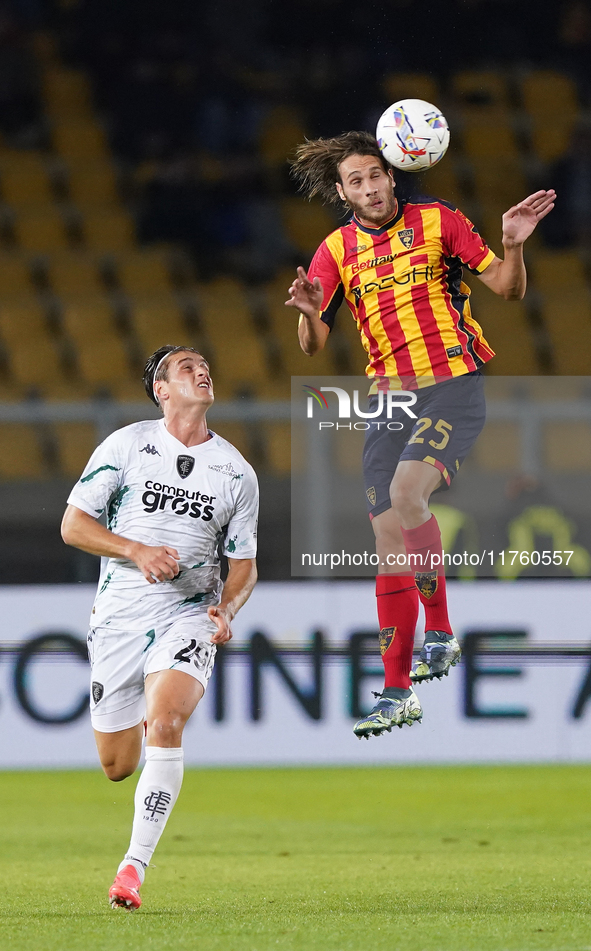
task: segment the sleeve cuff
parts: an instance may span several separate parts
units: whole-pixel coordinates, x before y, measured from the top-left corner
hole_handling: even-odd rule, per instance
[[[495,257],[495,252],[489,249],[488,252],[482,260],[478,265],[469,269],[476,273],[481,273],[491,264]]]
[[[72,494],[67,498],[67,503],[81,510],[95,519],[98,518],[104,509],[100,512],[93,508],[91,504],[84,500]]]

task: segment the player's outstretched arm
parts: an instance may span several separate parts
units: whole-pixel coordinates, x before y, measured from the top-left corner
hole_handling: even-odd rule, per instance
[[[111,558],[121,558],[133,561],[149,583],[171,580],[179,573],[179,555],[176,549],[169,546],[147,546],[111,532],[90,515],[70,503],[67,507],[62,521],[61,532],[63,540],[67,544],[94,555]]]
[[[228,575],[223,588],[220,605],[208,607],[208,616],[216,623],[218,630],[210,639],[212,643],[222,644],[228,641],[232,636],[230,624],[236,613],[249,597],[257,580],[256,559],[238,559],[228,558]]]
[[[299,310],[301,316],[298,328],[298,335],[301,348],[306,354],[311,356],[323,348],[329,333],[329,327],[319,318],[323,299],[323,289],[319,278],[315,276],[314,281],[310,281],[303,267],[298,267],[297,275],[289,289],[289,299],[285,302],[286,306],[293,307]]]
[[[525,294],[527,279],[523,256],[523,244],[532,233],[537,225],[554,207],[556,192],[552,189],[538,191],[507,211],[503,216],[503,234],[504,260],[496,257],[479,277],[493,291],[507,300],[521,300]]]

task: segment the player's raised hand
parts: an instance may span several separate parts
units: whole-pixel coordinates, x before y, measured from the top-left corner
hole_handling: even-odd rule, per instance
[[[208,616],[217,625],[217,632],[210,637],[211,643],[218,644],[224,644],[232,638],[232,633],[230,627],[230,617],[228,611],[219,606],[210,606],[207,611]]]
[[[171,581],[179,574],[179,554],[177,550],[169,546],[149,546],[138,543],[134,546],[131,557],[149,583],[153,584],[157,581]]]
[[[556,192],[552,189],[547,190],[539,190],[508,210],[503,216],[503,242],[504,246],[521,245],[531,235],[540,220],[546,216],[554,207]]]
[[[308,279],[307,273],[303,267],[298,267],[297,272],[297,276],[289,289],[289,299],[285,302],[286,306],[294,307],[302,313],[310,317],[317,316],[322,305],[323,297],[323,289],[319,278],[316,276],[312,282]]]

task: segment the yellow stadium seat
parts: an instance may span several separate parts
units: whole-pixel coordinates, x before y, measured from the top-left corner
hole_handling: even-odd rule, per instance
[[[28,296],[0,297],[0,336],[8,351],[10,376],[19,386],[40,388],[45,393],[60,385],[63,378],[63,371],[59,352],[56,342],[49,332],[44,312],[37,299],[32,294]]]
[[[408,97],[422,99],[435,105],[439,104],[439,92],[436,80],[430,75],[423,73],[394,72],[386,74],[381,83],[382,90],[390,105]]]
[[[556,119],[568,115],[576,115],[579,107],[576,86],[573,80],[565,74],[554,70],[534,70],[525,76],[521,84],[521,90],[524,107],[531,116],[538,116],[544,119],[547,125],[551,120],[552,128]]]
[[[101,339],[86,343],[78,341],[77,350],[77,358],[78,366],[82,379],[92,386],[106,386],[128,380],[130,376],[130,367],[128,357],[121,339],[115,332],[105,332]]]
[[[94,161],[70,162],[68,178],[70,199],[80,208],[95,207],[99,206],[105,208],[119,203],[116,178],[114,168],[110,162],[104,160]]]
[[[215,332],[221,324],[231,331],[242,332],[254,329],[251,312],[244,288],[240,283],[232,279],[223,278],[199,286],[198,295],[199,316],[207,333]]]
[[[562,420],[558,422],[550,422],[546,423],[543,430],[544,444],[544,455],[546,463],[552,470],[566,472],[591,472],[591,425],[586,421],[570,421]]]
[[[2,254],[0,257],[0,297],[3,295],[15,295],[22,294],[27,295],[33,291],[30,272],[28,268],[26,259],[18,254]]]
[[[491,70],[485,70],[479,71],[467,70],[456,73],[452,80],[451,85],[452,92],[462,105],[463,110],[476,110],[482,112],[498,112],[504,110],[508,104],[508,94],[506,80],[502,73]]]
[[[39,440],[34,426],[26,424],[12,423],[0,423],[0,479],[7,480],[13,480],[26,478],[37,479],[46,476],[47,472]]]
[[[541,372],[534,345],[534,339],[523,303],[505,301],[486,287],[475,277],[470,277],[470,286],[472,290],[471,303],[473,316],[483,329],[484,337],[497,355],[487,365],[486,372],[495,375],[535,375]]]
[[[96,427],[92,423],[76,422],[53,423],[53,432],[56,440],[60,470],[63,475],[72,478],[78,478],[84,469],[91,455],[98,443]]]
[[[176,298],[171,294],[165,295],[161,294],[157,296],[133,298],[130,309],[132,325],[141,346],[144,359],[161,346],[170,343],[193,346],[194,342],[186,324],[183,313]]]
[[[61,298],[61,320],[64,331],[78,344],[85,345],[89,342],[99,341],[104,334],[109,334],[114,332],[113,310],[107,296],[87,294],[78,296],[66,297]]]
[[[339,226],[335,217],[317,198],[309,202],[299,197],[292,197],[281,200],[281,212],[286,234],[295,247],[303,254],[311,257],[326,236]]]
[[[520,429],[517,423],[491,420],[487,422],[483,430],[477,440],[472,453],[473,458],[479,467],[494,472],[519,472],[521,468],[520,435]]]
[[[299,344],[297,331],[299,315],[295,310],[284,305],[284,301],[288,299],[287,289],[293,280],[295,272],[286,270],[278,275],[276,279],[267,286],[267,305],[271,332],[279,351],[281,366],[277,371],[289,376],[298,375],[332,375],[336,373],[336,366],[334,361],[332,341],[329,336],[325,349],[311,357],[304,354]]]
[[[576,126],[576,116],[560,117],[553,121],[550,131],[547,119],[534,119],[532,123],[531,136],[532,147],[538,158],[545,162],[551,163],[560,159],[569,149]]]
[[[135,229],[133,221],[130,215],[123,211],[113,211],[109,212],[88,212],[83,215],[83,233],[86,246],[91,250],[101,253],[118,252],[128,250],[135,242]]]
[[[48,256],[47,263],[47,274],[51,286],[56,294],[68,296],[99,294],[104,293],[105,288],[102,282],[98,262],[93,256],[83,252],[75,251],[70,251]]]
[[[83,120],[55,124],[53,131],[53,141],[56,151],[64,158],[68,160],[90,160],[105,159],[109,153],[109,146],[103,129],[92,119]]]
[[[267,164],[272,167],[280,167],[286,163],[296,147],[304,142],[306,136],[306,132],[298,111],[288,106],[275,106],[267,115],[263,121],[259,141],[259,150]]]
[[[591,364],[591,300],[587,289],[557,291],[552,294],[545,294],[542,305],[542,316],[550,338],[555,372],[562,375],[589,375]]]
[[[72,120],[83,119],[92,113],[91,97],[88,81],[85,75],[77,70],[53,66],[44,72],[43,79],[43,88],[46,105],[51,116],[55,118]]]
[[[465,121],[462,133],[464,148],[469,157],[479,162],[483,159],[490,159],[491,155],[501,158],[515,157],[519,154],[512,129],[508,123],[503,123],[497,119],[477,118]]]
[[[172,286],[167,252],[147,250],[134,252],[119,258],[117,268],[118,277],[122,289],[131,295],[163,294],[170,291]]]
[[[504,206],[504,211],[528,196],[528,189],[519,158],[515,157],[495,155],[492,159],[490,155],[478,159],[472,163],[472,174],[476,196],[482,206]]]
[[[31,155],[26,158],[22,158],[17,162],[7,163],[0,161],[0,172],[2,195],[5,202],[12,207],[16,208],[52,204],[54,197],[49,176],[43,161],[38,155]]]
[[[576,251],[546,251],[538,250],[528,267],[535,281],[536,288],[546,293],[562,295],[563,291],[570,291],[574,290],[583,292],[588,286],[583,263]]]
[[[248,424],[223,421],[218,421],[213,418],[210,423],[210,428],[214,432],[230,442],[249,462],[252,455],[251,451]]]
[[[532,120],[531,139],[534,151],[539,158],[546,162],[553,162],[560,158],[568,149],[578,116],[579,106],[576,86],[573,80],[565,74],[552,70],[540,70],[529,73],[523,80],[521,86],[523,103]]]
[[[290,474],[291,469],[291,427],[289,421],[283,422],[268,422],[263,424],[265,440],[266,457],[269,469],[280,475]]]
[[[40,253],[48,253],[53,251],[68,248],[68,237],[64,220],[60,213],[55,209],[41,207],[35,210],[21,211],[15,216],[13,227],[16,240],[18,244],[23,250]]]

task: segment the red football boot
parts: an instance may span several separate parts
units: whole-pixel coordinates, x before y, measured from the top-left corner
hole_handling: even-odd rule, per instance
[[[137,871],[131,864],[123,868],[117,875],[109,891],[109,900],[112,907],[116,908],[120,907],[130,911],[138,909],[141,905],[141,899],[139,895],[139,890],[141,883]]]

